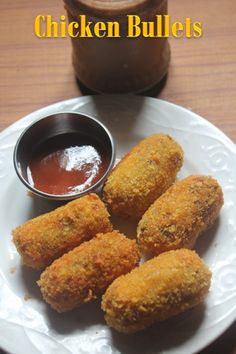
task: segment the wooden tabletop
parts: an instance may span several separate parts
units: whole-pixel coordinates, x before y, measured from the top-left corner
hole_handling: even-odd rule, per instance
[[[172,57],[168,79],[165,86],[158,97],[189,108],[209,120],[236,142],[236,25],[236,0],[200,0],[196,1],[182,0],[169,1],[169,10],[172,20],[184,20],[187,16],[195,20],[202,21],[204,32],[202,39],[171,39]],[[39,1],[21,0],[12,1],[6,0],[0,0],[0,7],[1,20],[0,25],[0,130],[2,130],[23,116],[39,108],[58,101],[82,95],[76,82],[71,63],[71,45],[69,39],[38,39],[34,34],[34,18],[40,14],[51,14],[56,20],[64,12],[62,0],[43,0]],[[201,353],[222,353],[227,354],[236,353],[236,326],[235,324],[214,343]]]

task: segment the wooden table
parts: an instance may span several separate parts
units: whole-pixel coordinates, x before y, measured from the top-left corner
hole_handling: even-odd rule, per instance
[[[236,124],[235,120],[236,110],[236,0],[200,0],[196,1],[182,0],[173,0],[168,2],[172,20],[183,20],[187,17],[203,22],[204,34],[202,38],[197,40],[183,39],[171,39],[172,55],[172,60],[166,85],[159,95],[160,98],[179,104],[191,109],[204,117],[217,126],[236,143]],[[82,95],[76,83],[71,64],[71,47],[69,39],[38,39],[34,34],[33,28],[35,16],[39,14],[52,14],[56,20],[64,11],[62,1],[54,0],[42,0],[38,2],[26,0],[17,0],[13,2],[8,0],[0,0],[0,12],[1,16],[0,29],[0,131],[20,118],[36,109],[61,100]],[[236,325],[234,325],[213,344],[201,353],[219,353],[223,354],[236,353]]]

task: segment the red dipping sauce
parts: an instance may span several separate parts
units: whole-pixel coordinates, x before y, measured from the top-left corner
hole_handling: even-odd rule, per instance
[[[27,167],[27,179],[31,186],[45,193],[57,195],[67,195],[74,194],[85,191],[99,181],[108,169],[109,161],[106,151],[102,143],[89,136],[76,133],[69,133],[53,137],[37,147],[32,154]]]

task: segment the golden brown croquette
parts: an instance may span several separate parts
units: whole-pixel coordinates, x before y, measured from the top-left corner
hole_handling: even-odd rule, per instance
[[[211,273],[208,268],[195,252],[185,249],[166,252],[148,261],[138,268],[134,269],[128,274],[120,277],[111,284],[103,296],[102,303],[102,308],[105,312],[105,318],[108,325],[121,332],[126,333],[132,333],[142,330],[147,327],[156,322],[161,321],[183,312],[202,302],[206,295],[210,287]]]
[[[137,234],[138,243],[141,249],[155,254],[159,254],[166,251],[181,248],[192,248],[198,236],[211,227],[218,216],[223,203],[223,195],[221,187],[216,180],[209,176],[190,176],[182,180],[177,182],[170,188],[158,199],[150,207],[143,216],[138,225]]]
[[[59,312],[64,312],[70,310],[94,299],[105,291],[112,281],[121,275],[128,272],[139,264],[140,256],[136,242],[127,238],[123,235],[116,231],[104,234],[98,234],[97,237],[85,243],[66,254],[57,260],[43,272],[38,283],[44,298],[52,307]]]
[[[106,181],[103,191],[103,199],[113,214],[123,217],[137,218],[141,217],[148,208],[160,195],[166,191],[175,180],[177,173],[181,167],[183,162],[183,152],[181,147],[170,136],[162,134],[155,134],[143,140],[128,153],[118,164],[114,169]]]
[[[43,269],[54,260],[70,250],[93,237],[100,232],[107,232],[112,230],[112,226],[109,220],[109,215],[103,203],[96,194],[90,194],[73,201],[55,210],[28,221],[12,231],[14,242],[18,251],[22,257],[24,264],[36,269]]]

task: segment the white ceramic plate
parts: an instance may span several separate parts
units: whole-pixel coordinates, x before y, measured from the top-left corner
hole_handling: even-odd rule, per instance
[[[7,351],[17,354],[55,353],[60,354],[72,353],[85,354],[146,354],[167,353],[184,354],[198,351],[219,336],[236,318],[236,226],[235,222],[236,208],[236,147],[225,135],[208,122],[195,114],[175,105],[156,99],[131,96],[88,96],[57,103],[33,113],[18,121],[0,134],[0,298],[0,345]],[[54,112],[68,110],[90,114],[104,122],[111,131],[117,145],[117,158],[121,157],[127,150],[143,138],[153,133],[162,132],[170,134],[181,144],[185,152],[185,162],[178,179],[191,174],[210,174],[217,178],[224,190],[225,202],[219,220],[213,229],[199,239],[196,248],[214,273],[210,292],[204,305],[199,306],[180,316],[154,326],[144,332],[129,336],[125,336],[109,329],[105,324],[98,301],[66,314],[59,315],[43,302],[36,284],[40,274],[22,266],[19,257],[11,240],[11,230],[31,217],[38,215],[56,206],[45,200],[30,197],[14,172],[12,160],[12,155],[15,142],[24,128],[35,120]],[[132,233],[131,229],[126,232]]]

